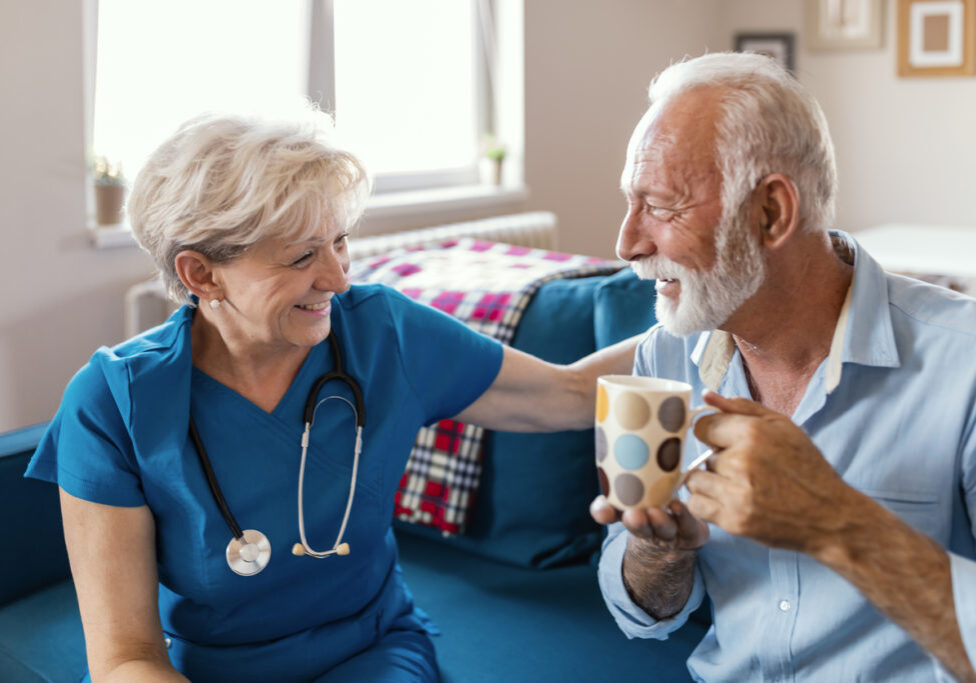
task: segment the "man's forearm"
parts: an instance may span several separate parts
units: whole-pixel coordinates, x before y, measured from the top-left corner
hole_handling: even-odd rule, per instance
[[[624,585],[632,601],[656,620],[668,619],[681,611],[690,596],[694,581],[694,565],[698,550],[684,550],[674,551],[662,549],[631,535],[627,539],[622,571]]]
[[[960,681],[976,682],[976,674],[965,650],[954,605],[949,557],[945,550],[930,538],[912,528],[896,516],[862,494],[855,492],[853,503],[856,513],[849,516],[850,524],[830,542],[810,554],[851,582],[875,606],[910,635],[927,651],[934,655]]]

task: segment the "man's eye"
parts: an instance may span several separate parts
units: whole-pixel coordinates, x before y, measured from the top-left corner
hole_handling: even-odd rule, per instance
[[[657,220],[664,221],[670,221],[676,216],[676,212],[672,210],[650,205],[646,205],[646,210],[651,216]]]

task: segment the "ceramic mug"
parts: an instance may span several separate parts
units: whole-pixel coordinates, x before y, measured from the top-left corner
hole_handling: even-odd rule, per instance
[[[692,387],[687,383],[666,379],[624,375],[606,375],[598,378],[595,427],[596,461],[601,489],[611,505],[621,510],[636,507],[660,507],[667,503],[680,487],[684,480],[681,464],[685,434],[699,414],[716,409],[706,406],[691,410],[689,404]],[[709,456],[710,452],[695,460],[689,470],[695,468]]]

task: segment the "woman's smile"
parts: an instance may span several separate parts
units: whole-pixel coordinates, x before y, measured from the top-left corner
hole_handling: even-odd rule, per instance
[[[324,302],[309,304],[299,304],[294,307],[300,310],[300,311],[320,317],[328,317],[331,311],[331,301],[326,301]]]

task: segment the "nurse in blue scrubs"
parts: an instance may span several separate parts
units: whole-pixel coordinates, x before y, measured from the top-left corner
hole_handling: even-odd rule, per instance
[[[136,237],[153,258],[170,296],[183,304],[165,324],[111,348],[100,348],[72,380],[27,474],[60,485],[65,534],[86,637],[89,670],[95,681],[437,681],[429,618],[415,605],[401,577],[391,525],[395,493],[418,427],[448,417],[510,431],[547,431],[589,427],[596,375],[631,371],[634,343],[624,343],[567,367],[550,365],[481,336],[453,319],[382,286],[349,286],[347,232],[360,216],[369,185],[360,162],[323,139],[327,126],[313,113],[307,121],[279,123],[213,115],[188,122],[155,152],[135,181],[127,211]],[[362,392],[334,379],[313,393],[316,381],[340,365]],[[305,439],[305,408],[311,392],[313,418]],[[364,416],[358,458],[356,422]],[[319,559],[305,551],[339,550]]]

